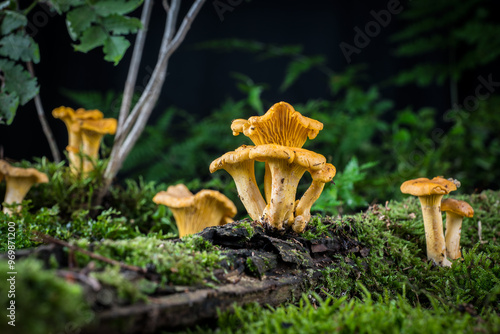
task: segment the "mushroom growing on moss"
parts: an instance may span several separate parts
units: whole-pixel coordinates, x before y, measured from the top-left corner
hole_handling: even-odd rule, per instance
[[[88,172],[94,169],[95,162],[98,158],[99,149],[102,138],[105,134],[113,134],[116,132],[117,124],[117,120],[112,118],[105,119],[80,121],[80,125],[82,141],[82,151],[84,155],[86,155],[83,166],[83,171]]]
[[[210,165],[210,172],[212,173],[220,169],[226,170],[231,176],[235,182],[239,197],[252,220],[258,220],[261,216],[266,205],[257,185],[254,170],[254,160],[249,157],[250,150],[255,146],[249,146],[243,145],[235,150],[227,153],[215,160]]]
[[[308,138],[313,140],[323,128],[323,124],[316,120],[303,116],[298,112],[289,104],[285,102],[280,102],[275,104],[262,116],[255,116],[251,117],[247,120],[243,119],[237,119],[232,122],[231,127],[233,135],[237,136],[241,133],[250,138],[255,145],[275,144],[287,147],[294,147],[301,148]],[[265,199],[269,203],[271,192],[271,174],[267,162],[265,166],[264,187]]]
[[[332,164],[326,163],[322,169],[314,170],[310,171],[312,178],[312,183],[303,195],[296,206],[295,213],[295,217],[293,225],[293,230],[298,233],[301,233],[305,228],[307,223],[311,217],[310,211],[312,206],[322,193],[325,183],[332,181],[332,180],[336,173],[336,168]]]
[[[400,188],[402,193],[418,196],[422,209],[427,249],[427,257],[437,265],[449,267],[451,263],[446,257],[446,250],[443,229],[443,225],[440,207],[442,197],[452,191],[457,189],[455,183],[440,177],[436,177],[431,180],[427,178],[419,178],[407,181],[402,184]]]
[[[292,226],[294,220],[297,186],[305,171],[309,170],[313,172],[322,169],[326,162],[325,156],[301,148],[289,147],[273,144],[266,144],[253,147],[250,151],[249,157],[257,161],[265,162],[269,167],[271,178],[271,190],[270,199],[267,204],[260,220],[277,229],[283,229],[283,222],[288,226]]]
[[[454,199],[448,198],[441,201],[441,211],[446,213],[446,228],[445,237],[447,256],[451,259],[455,260],[461,257],[460,246],[461,227],[462,225],[463,217],[471,218],[474,214],[474,210],[467,202]]]
[[[34,184],[43,183],[47,183],[48,179],[47,175],[33,168],[26,168],[14,167],[4,160],[0,160],[0,176],[1,174],[0,181],[4,177],[6,181],[6,189],[4,201],[5,204],[11,205],[16,203],[19,204],[15,210],[18,213],[21,209],[21,203],[28,192]],[[3,212],[7,214],[11,214],[12,210],[4,205]]]
[[[153,200],[155,203],[164,205],[170,208],[175,219],[179,232],[179,238],[191,234],[197,233],[207,227],[221,225],[234,221],[231,218],[235,216],[237,212],[235,205],[232,201],[218,191],[210,190],[202,190],[195,195],[192,194],[186,186],[182,184],[168,187],[167,191],[161,191],[154,196]]]
[[[60,119],[65,123],[68,133],[68,144],[66,148],[68,152],[69,165],[73,174],[79,174],[83,167],[83,163],[80,158],[80,150],[82,143],[82,137],[80,125],[81,121],[94,120],[99,120],[103,118],[103,113],[98,110],[87,110],[80,108],[75,111],[74,109],[62,106],[54,109],[52,112],[53,117]]]

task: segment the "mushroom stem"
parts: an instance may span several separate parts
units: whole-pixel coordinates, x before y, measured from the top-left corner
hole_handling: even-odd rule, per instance
[[[232,177],[235,183],[239,197],[251,219],[258,220],[261,216],[266,204],[258,187],[256,182],[254,170],[254,161],[247,161],[248,168],[237,168],[225,167],[225,169]],[[241,171],[248,171],[244,173]]]
[[[423,219],[426,239],[427,253],[427,257],[438,265],[442,266],[451,267],[451,262],[446,257],[446,253],[445,240],[443,230],[443,225],[440,207],[441,199],[444,195],[429,195],[427,196],[419,196],[423,215]]]
[[[463,220],[463,216],[456,214],[452,212],[446,212],[446,231],[445,236],[446,248],[447,256],[454,260],[460,258],[461,256],[460,246],[461,228]]]
[[[295,203],[296,190],[299,182],[306,169],[298,164],[289,163],[287,160],[281,159],[270,159],[268,162],[271,174],[271,182],[272,186],[271,193],[271,199],[264,210],[263,215],[261,219],[268,222],[272,227],[279,229],[283,229],[283,223],[289,225],[293,224]]]
[[[18,203],[16,204],[20,204],[13,210],[4,206],[3,211],[6,214],[10,214],[13,212],[19,212],[21,209],[21,203],[28,192],[34,183],[32,179],[28,178],[18,179],[15,186],[13,186],[12,178],[6,175],[6,189],[4,201],[5,204],[13,204]]]
[[[324,182],[313,181],[310,186],[303,195],[299,201],[295,210],[295,218],[293,228],[295,232],[300,233],[305,229],[307,223],[311,219],[311,215],[310,210],[312,206],[315,202],[320,196],[324,188],[325,184]]]

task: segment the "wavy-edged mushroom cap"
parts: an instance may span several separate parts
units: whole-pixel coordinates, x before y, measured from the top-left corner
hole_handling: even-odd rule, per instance
[[[254,160],[250,158],[250,152],[253,146],[242,145],[234,151],[227,152],[219,158],[213,161],[210,165],[210,172],[212,173],[220,169],[226,170],[231,176],[235,182],[239,197],[252,220],[258,220],[262,214],[266,204],[258,187],[256,182],[254,168]]]
[[[303,116],[298,112],[289,104],[285,102],[280,102],[275,104],[262,116],[255,116],[251,117],[247,120],[241,119],[234,120],[230,128],[235,136],[241,133],[250,138],[255,145],[274,144],[291,147],[302,147],[308,138],[313,139],[317,136],[318,132],[323,129],[323,124],[313,119]]]
[[[400,189],[402,193],[409,194],[416,196],[443,195],[445,195],[452,191],[455,191],[457,188],[456,184],[452,181],[445,179],[441,177],[434,177],[433,179],[423,178],[419,178],[411,180],[406,181],[401,185]]]
[[[91,110],[87,110],[83,108],[78,108],[74,113],[74,117],[79,120],[96,120],[103,119],[104,116],[102,112],[96,109]]]
[[[467,217],[469,218],[473,217],[474,213],[472,206],[468,203],[464,201],[449,198],[442,200],[441,205],[441,211],[444,212],[450,212],[463,217]]]
[[[7,204],[21,203],[24,198],[32,186],[35,184],[48,182],[48,178],[46,174],[39,171],[34,168],[24,168],[11,166],[9,163],[4,160],[0,160],[0,173],[5,177],[7,186],[4,201]],[[10,213],[10,209],[4,208],[4,213]],[[18,206],[17,211],[18,211],[22,208]]]
[[[93,169],[94,167],[93,161],[97,160],[100,145],[102,138],[105,134],[113,134],[116,132],[117,124],[117,120],[112,118],[105,119],[96,119],[80,120],[79,125],[81,130],[82,142],[82,150],[83,154],[89,157],[91,161],[85,159],[83,167],[84,171],[86,172]]]
[[[197,233],[207,227],[221,225],[232,221],[232,217],[236,215],[237,211],[233,202],[220,192],[212,190],[202,190],[195,195],[192,194],[185,185],[181,184],[174,186],[170,186],[166,191],[162,191],[156,194],[153,199],[154,203],[165,205],[171,209],[175,219],[179,232],[179,238],[189,234]]]
[[[262,162],[266,162],[272,159],[282,160],[289,164],[293,163],[304,168],[314,171],[322,169],[326,162],[326,158],[322,155],[306,149],[295,147],[288,147],[276,144],[262,144],[254,147],[250,149],[249,158]]]

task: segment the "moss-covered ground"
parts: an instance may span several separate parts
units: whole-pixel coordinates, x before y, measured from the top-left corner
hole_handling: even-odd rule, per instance
[[[275,308],[252,304],[242,307],[235,307],[234,312],[221,313],[216,323],[180,331],[195,333],[385,333],[389,332],[500,333],[500,227],[500,192],[486,191],[479,194],[454,196],[469,202],[474,208],[475,216],[464,221],[461,240],[463,259],[454,261],[451,268],[436,267],[426,259],[424,230],[418,200],[410,196],[404,201],[371,206],[366,212],[327,219],[314,217],[303,238],[314,239],[336,226],[343,231],[349,230],[362,246],[363,257],[357,252],[335,256],[331,264],[321,269],[322,279],[299,299]],[[51,208],[41,208],[11,218],[17,225],[16,327],[14,332],[4,319],[0,324],[0,333],[31,333],[74,332],[76,328],[93,322],[99,310],[111,303],[122,305],[150,302],[148,297],[173,289],[194,289],[198,286],[210,287],[219,284],[215,272],[228,266],[224,251],[198,236],[184,238],[176,242],[165,239],[166,232],[141,231],[137,228],[125,237],[107,238],[104,234],[99,238],[90,238],[88,227],[80,236],[72,226],[49,220]],[[40,246],[42,242],[31,234],[35,229],[55,236],[92,253],[145,270],[139,274],[89,256],[75,249],[55,245],[47,251],[24,257],[22,248]],[[5,306],[9,304],[5,275],[9,271],[6,252],[0,262],[0,305]],[[122,219],[108,219],[105,224],[97,219],[89,222],[102,230],[119,231],[118,227],[127,228]],[[253,236],[252,225],[244,220],[236,230],[245,231],[247,239]],[[92,294],[88,291],[95,285],[100,286],[101,292]],[[8,231],[2,226],[2,239]],[[45,222],[40,229],[37,221]],[[1,216],[2,221],[8,221],[6,216]]]

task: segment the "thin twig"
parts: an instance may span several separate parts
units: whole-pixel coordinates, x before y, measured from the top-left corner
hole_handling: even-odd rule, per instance
[[[134,46],[133,52],[126,81],[122,99],[115,141],[122,142],[121,138],[123,133],[122,128],[129,113],[134,93],[134,90],[140,65],[147,33],[153,5],[153,0],[145,0],[141,17],[142,28],[138,31]]]
[[[150,79],[143,93],[124,123],[121,134],[123,142],[119,145],[114,147],[105,173],[106,183],[110,183],[135,143],[142,132],[157,101],[163,85],[166,75],[166,71],[170,55],[176,50],[186,35],[194,18],[198,13],[205,1],[206,0],[196,0],[185,17],[175,36],[174,35],[175,27],[180,5],[180,0],[173,0],[167,15],[166,25],[157,63]]]
[[[79,247],[45,234],[38,231],[31,232],[43,241],[47,243],[54,243],[68,248],[74,251],[76,251],[86,255],[96,260],[102,261],[112,265],[117,265],[124,269],[133,271],[145,274],[147,271],[143,268],[137,266],[131,265],[126,264],[103,256],[89,251],[85,249]]]
[[[55,163],[60,163],[61,159],[58,148],[51,130],[46,119],[45,114],[39,93],[34,98],[34,100],[38,117],[47,140]],[[34,70],[32,62],[27,62],[27,67],[32,77],[36,77],[35,76]]]

